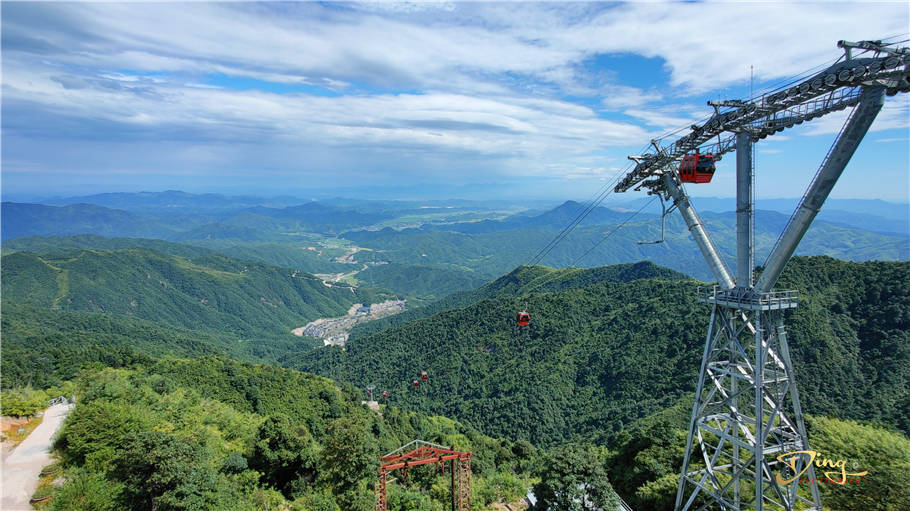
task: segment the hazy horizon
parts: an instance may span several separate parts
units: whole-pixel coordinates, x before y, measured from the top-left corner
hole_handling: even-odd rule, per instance
[[[596,197],[521,197],[477,196],[471,197],[459,196],[369,195],[365,190],[361,193],[353,192],[349,189],[334,189],[312,190],[308,193],[242,193],[196,192],[174,189],[167,190],[115,191],[100,191],[96,193],[82,194],[39,195],[17,194],[10,196],[5,193],[0,194],[0,199],[4,202],[35,203],[39,204],[64,202],[68,204],[75,204],[74,199],[90,199],[94,197],[114,195],[159,195],[169,193],[185,194],[196,197],[209,196],[218,196],[226,199],[239,198],[259,199],[263,201],[282,199],[289,202],[300,201],[300,203],[339,200],[363,201],[414,202],[442,203],[451,202],[482,203],[494,203],[549,208],[571,201],[587,205]],[[832,205],[824,209],[836,209],[838,205],[848,204],[854,201],[861,204],[878,202],[907,208],[910,215],[910,201],[898,201],[875,198],[837,197],[828,200]],[[633,203],[645,203],[649,197],[634,194],[611,194],[608,199],[599,205],[606,208],[626,206]],[[802,197],[761,197],[756,199],[756,209],[763,209],[762,205],[773,201],[779,210],[785,206],[795,206]],[[694,196],[693,200],[698,208],[699,203],[713,205],[729,202],[729,207],[734,208],[735,196]],[[659,204],[653,203],[646,209],[660,212]]]

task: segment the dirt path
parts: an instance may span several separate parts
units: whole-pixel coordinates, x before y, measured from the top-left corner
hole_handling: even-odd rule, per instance
[[[42,423],[3,460],[0,475],[2,497],[0,497],[0,509],[7,511],[29,511],[33,509],[28,501],[36,489],[41,469],[51,463],[50,452],[51,440],[71,408],[71,405],[54,405],[47,409]]]

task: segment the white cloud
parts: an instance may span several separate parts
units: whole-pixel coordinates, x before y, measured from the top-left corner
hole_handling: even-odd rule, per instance
[[[773,79],[793,75],[836,55],[835,40],[858,39],[906,31],[907,5],[899,3],[867,4],[772,3],[729,4],[635,3],[612,8],[605,4],[550,5],[546,4],[457,4],[453,13],[442,15],[360,12],[311,4],[232,5],[212,4],[72,4],[45,8],[57,18],[66,18],[72,26],[48,30],[48,39],[75,51],[62,57],[67,61],[87,65],[166,71],[204,72],[215,69],[262,75],[317,77],[342,81],[359,81],[404,87],[445,87],[453,78],[475,82],[499,81],[501,72],[525,75],[570,89],[585,89],[584,77],[572,69],[587,58],[603,53],[628,53],[664,59],[672,84],[694,90],[709,90],[748,79],[749,65],[754,65],[758,79]],[[4,17],[4,28],[30,29]],[[85,42],[78,35],[88,31],[95,37]]]
[[[759,80],[781,79],[837,56],[837,39],[862,39],[906,31],[906,3],[857,4],[851,3],[637,3],[620,5],[576,3],[284,3],[121,4],[117,3],[3,4],[3,76],[4,132],[13,135],[77,140],[81,137],[182,140],[188,145],[238,144],[248,140],[284,147],[289,159],[305,150],[350,151],[373,155],[392,151],[487,158],[489,171],[581,177],[604,172],[606,160],[625,157],[610,147],[641,146],[656,132],[683,127],[708,113],[687,103],[691,94],[745,82],[752,64]],[[651,68],[605,69],[591,61],[598,56],[619,54],[659,59],[669,83],[654,83],[655,73]],[[282,93],[232,88],[232,80],[251,79],[276,86],[271,90],[317,87],[327,94]],[[887,105],[872,130],[907,126],[907,98],[895,109]],[[809,135],[834,132],[841,126],[833,115],[803,126]],[[223,153],[237,159],[240,146]]]
[[[44,112],[36,111],[29,115],[48,113],[67,119],[89,119],[123,125],[127,134],[137,127],[151,133],[177,131],[190,143],[233,142],[255,137],[263,143],[300,144],[310,147],[370,146],[387,150],[393,148],[415,151],[447,151],[499,157],[522,158],[543,161],[567,159],[588,154],[606,145],[624,145],[636,143],[648,134],[636,125],[601,119],[588,108],[558,100],[507,96],[478,97],[444,93],[352,95],[336,97],[215,89],[194,84],[155,83],[154,93],[146,94],[143,77],[112,75],[103,77],[114,85],[84,77],[77,88],[48,70],[24,69],[8,63],[3,100],[44,106]]]
[[[870,133],[894,129],[910,129],[910,98],[905,93],[894,97],[886,97],[884,106],[869,129]],[[807,135],[834,135],[838,134],[846,121],[851,109],[834,113],[808,123],[803,133]]]
[[[661,101],[663,97],[659,92],[653,91],[647,91],[635,87],[619,85],[612,85],[602,90],[602,102],[605,107],[612,110],[620,110],[626,108],[636,108],[641,107],[649,103],[653,103]]]
[[[689,107],[689,108],[677,106],[667,106],[665,107],[653,107],[645,109],[627,109],[623,113],[631,117],[640,119],[648,125],[660,128],[662,130],[673,130],[679,128],[684,128],[696,123],[705,117],[705,111]]]

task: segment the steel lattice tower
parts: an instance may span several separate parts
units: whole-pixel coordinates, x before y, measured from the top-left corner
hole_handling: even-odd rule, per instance
[[[821,511],[817,484],[803,485],[788,481],[798,475],[816,480],[810,457],[787,453],[810,450],[784,323],[784,311],[798,306],[797,292],[772,288],[884,103],[884,95],[910,91],[910,49],[889,47],[878,42],[839,42],[846,51],[845,60],[793,87],[746,101],[711,102],[716,114],[701,126],[692,126],[692,132],[664,148],[654,140],[652,154],[631,157],[638,165],[614,188],[621,193],[636,185],[673,202],[673,208],[681,213],[718,283],[713,289],[701,289],[699,299],[713,306],[698,379],[675,506],[676,511],[715,509],[734,511],[747,510]],[[753,283],[753,142],[795,125],[850,106],[854,108],[766,262],[757,283]],[[737,273],[733,278],[684,190],[677,169],[677,160],[716,136],[719,141],[709,146],[715,155],[737,151]],[[851,50],[857,48],[874,52],[874,58],[852,58]]]

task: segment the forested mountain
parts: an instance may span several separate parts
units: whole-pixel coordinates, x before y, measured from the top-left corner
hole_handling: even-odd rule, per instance
[[[344,233],[343,237],[375,251],[358,254],[358,260],[383,260],[405,264],[441,265],[470,269],[482,275],[493,278],[531,260],[556,234],[556,230],[525,224],[518,228],[505,222],[499,231],[488,225],[479,233],[474,233],[472,224],[454,224],[451,228],[465,231],[442,231],[435,227],[407,229],[399,231],[388,228],[377,231],[359,231]],[[580,266],[586,267],[646,260],[706,280],[713,279],[683,221],[675,215],[667,217],[665,243],[642,246],[639,241],[660,240],[660,223],[657,217],[639,217],[615,231],[617,224],[590,225],[586,221],[567,235],[542,259],[541,264],[556,267]],[[819,221],[814,223],[800,245],[798,255],[823,255],[850,260],[910,260],[910,238],[906,235],[886,235]],[[772,248],[789,217],[776,212],[758,211],[756,215],[755,247],[757,261],[762,261]],[[729,261],[735,261],[735,215],[731,213],[704,213],[703,218],[722,256]]]
[[[373,509],[373,491],[379,456],[417,438],[472,451],[472,508],[479,509],[495,501],[516,499],[523,494],[534,449],[529,445],[491,438],[452,420],[386,407],[379,414],[360,404],[361,395],[350,387],[340,388],[324,378],[268,366],[250,366],[214,356],[193,360],[148,360],[129,369],[96,369],[85,373],[74,383],[67,384],[67,390],[76,394],[79,403],[57,436],[56,445],[63,470],[62,486],[54,492],[51,509],[131,509],[135,510],[178,509],[237,510],[282,509],[305,511],[368,511]],[[408,484],[390,481],[389,496],[396,509],[440,509],[447,497],[448,475],[431,466],[411,469]]]
[[[277,208],[262,206],[222,209],[184,207],[175,209],[137,208],[140,212],[118,209],[92,204],[75,204],[63,206],[2,202],[3,224],[2,236],[3,240],[26,236],[60,236],[74,234],[93,234],[107,236],[129,236],[155,238],[179,241],[199,239],[229,239],[245,241],[280,240],[284,234],[303,232],[336,234],[344,230],[365,227],[397,215],[385,213],[362,213],[312,202],[300,205]],[[119,201],[105,201],[115,204]]]
[[[530,485],[541,499],[553,498],[554,483],[590,476],[605,499],[615,490],[637,509],[671,510],[691,397],[707,324],[707,306],[695,302],[696,277],[711,279],[681,220],[669,218],[665,244],[638,246],[637,241],[659,238],[659,221],[645,214],[602,241],[629,213],[599,207],[543,260],[562,266],[652,260],[591,268],[522,266],[584,206],[571,202],[538,213],[492,214],[473,209],[377,203],[257,203],[246,198],[207,197],[201,202],[179,195],[152,197],[124,212],[91,205],[52,207],[3,203],[3,401],[15,404],[35,388],[78,393],[80,404],[58,441],[66,482],[55,494],[55,510],[96,500],[136,509],[166,508],[177,501],[208,509],[369,510],[377,455],[416,437],[475,451],[474,508],[520,497]],[[846,262],[823,257],[794,258],[777,287],[801,290],[801,306],[786,317],[793,355],[814,448],[833,450],[874,468],[884,509],[901,509],[910,497],[890,488],[905,487],[907,438],[889,429],[910,430],[910,263]],[[849,227],[857,222],[817,222],[801,246],[801,253],[828,253],[861,260],[910,258],[910,238]],[[344,351],[288,332],[314,319],[343,315],[353,303],[371,303],[396,296],[408,298],[411,308],[401,314],[355,327]],[[414,471],[410,485],[391,485],[392,509],[440,510],[447,488],[438,472]],[[731,259],[736,224],[731,213],[702,213],[724,256]],[[756,237],[760,263],[788,216],[759,210]],[[359,405],[360,393],[347,383],[390,392],[381,416]],[[824,488],[831,509],[856,511],[856,489]],[[331,377],[344,385],[273,366],[254,366],[232,360],[285,365]],[[105,237],[93,234],[8,239],[31,230],[47,234],[92,233],[156,238]],[[516,326],[515,313],[526,308],[532,316],[530,327]],[[415,389],[411,382],[423,370],[430,378]],[[172,199],[174,208],[157,213],[155,204]],[[165,482],[156,486],[143,483],[153,476]],[[127,197],[104,197],[113,206]],[[559,473],[568,466],[585,475]]]
[[[522,267],[472,291],[460,292],[394,320],[376,322],[381,331],[363,328],[349,340],[346,352],[331,347],[312,350],[283,341],[271,327],[299,326],[305,314],[344,309],[356,299],[370,300],[374,291],[341,286],[330,288],[308,274],[291,277],[291,270],[231,259],[189,246],[182,256],[139,249],[85,250],[41,256],[24,251],[3,256],[3,389],[30,386],[77,394],[80,402],[56,443],[66,476],[51,509],[102,501],[135,509],[161,508],[190,498],[198,508],[215,509],[370,510],[377,455],[417,438],[474,451],[473,507],[518,499],[530,485],[543,498],[568,475],[558,472],[574,466],[597,475],[596,484],[609,496],[612,487],[636,509],[671,510],[696,371],[702,351],[708,308],[694,300],[699,283],[678,272],[646,262],[588,269]],[[910,498],[899,490],[908,482],[907,437],[878,425],[910,431],[910,263],[851,263],[824,257],[794,258],[777,287],[801,290],[801,305],[785,318],[814,449],[831,450],[875,472],[874,489],[823,488],[831,509],[859,511],[857,496],[874,490],[884,509],[900,509]],[[410,485],[391,484],[392,509],[436,510],[446,501],[447,479],[431,469],[414,470]],[[274,366],[253,366],[225,358],[274,361],[391,394],[381,416],[358,404],[362,397],[353,387]],[[106,240],[112,247],[134,243],[179,252],[180,245],[134,240]],[[526,306],[532,317],[530,327],[515,326],[514,314]],[[425,369],[430,377],[415,390],[410,382]],[[34,239],[22,243],[48,247],[48,240]],[[874,422],[862,424],[823,416]]]
[[[408,265],[397,263],[372,265],[355,275],[361,285],[391,289],[407,298],[410,306],[422,303],[433,302],[460,291],[474,289],[484,284],[487,280],[472,271],[416,265]]]
[[[220,194],[196,194],[175,190],[169,190],[161,192],[141,192],[133,193],[127,192],[105,193],[82,196],[47,199],[43,202],[50,205],[68,205],[85,203],[136,212],[171,215],[206,214],[232,211],[260,206],[278,208],[299,204],[301,199],[288,196],[271,197],[245,196],[228,196]]]
[[[5,241],[2,247],[5,254],[16,251],[29,252],[41,255],[59,255],[84,250],[146,249],[152,251],[190,259],[210,255],[216,251],[186,244],[170,242],[158,239],[115,237],[107,237],[91,234],[80,234],[67,236],[33,236],[17,238]]]
[[[525,213],[520,213],[501,220],[486,220],[474,222],[462,222],[433,226],[434,229],[474,234],[533,228],[546,228],[558,231],[573,222],[579,214],[585,210],[586,206],[575,201],[567,201],[555,208],[533,215]],[[599,225],[622,222],[627,217],[628,212],[602,207],[595,207],[586,216],[584,220],[585,225]]]
[[[267,217],[290,221],[300,230],[311,232],[335,232],[370,225],[391,217],[388,213],[375,213],[366,214],[355,211],[345,210],[320,204],[315,202],[310,203],[278,209],[274,208],[261,207],[251,208],[245,212]]]
[[[156,217],[107,208],[90,204],[78,204],[60,207],[35,204],[3,202],[1,210],[3,221],[0,225],[0,238],[4,240],[26,236],[58,236],[87,233],[105,236],[126,236],[160,238],[165,238],[177,231]]]
[[[110,238],[89,234],[67,236],[34,236],[18,238],[5,241],[2,247],[5,254],[15,251],[32,252],[41,255],[53,255],[82,250],[146,249],[157,252],[191,259],[217,253],[237,259],[255,261],[311,273],[346,272],[356,267],[349,264],[335,262],[331,256],[344,252],[339,250],[333,251],[324,249],[331,254],[320,254],[314,250],[307,250],[296,244],[265,242],[261,243],[251,242],[240,243],[228,240],[191,240],[186,243],[169,242],[164,240],[143,238]]]
[[[454,417],[492,435],[507,435],[545,445],[584,439],[605,442],[628,423],[672,404],[680,396],[693,391],[707,326],[708,307],[695,301],[697,281],[649,278],[627,282],[603,282],[564,291],[506,295],[350,340],[346,352],[328,348],[289,357],[283,363],[361,385],[373,384],[392,390],[401,406]],[[779,285],[802,291],[801,305],[786,318],[805,410],[810,413],[879,421],[910,431],[910,295],[910,263],[850,263],[823,257],[793,259]],[[422,369],[430,372],[430,384],[408,390],[409,381]],[[532,317],[530,327],[515,326],[514,313],[526,306]]]
[[[454,293],[429,305],[407,310],[399,314],[357,326],[352,333],[352,338],[380,331],[392,326],[427,317],[447,310],[466,307],[485,299],[510,299],[514,297],[534,293],[554,292],[583,287],[601,282],[627,282],[640,279],[655,278],[670,280],[688,280],[688,276],[670,269],[660,267],[650,262],[645,262],[622,264],[586,269],[556,269],[540,266],[522,266],[505,275],[474,290]]]
[[[143,249],[125,249],[106,251],[88,250],[54,257],[18,252],[3,256],[3,301],[74,312],[97,312],[149,320],[165,326],[194,329],[238,337],[263,336],[288,336],[290,330],[318,318],[344,315],[351,305],[358,302],[367,304],[392,297],[388,293],[336,284],[329,286],[310,274],[254,262],[242,261],[212,254],[192,259],[167,255]]]
[[[571,201],[539,214],[519,213],[504,217],[503,211],[462,209],[434,206],[416,206],[412,203],[365,203],[360,211],[356,202],[335,201],[332,205],[315,202],[285,207],[256,206],[226,210],[200,208],[199,213],[178,215],[167,212],[136,213],[82,204],[60,207],[26,204],[4,203],[3,239],[34,235],[48,236],[86,233],[110,236],[139,236],[198,244],[213,244],[222,253],[232,247],[255,252],[254,259],[275,264],[286,264],[298,259],[287,255],[319,235],[370,249],[357,254],[356,262],[380,262],[468,271],[487,281],[531,260],[558,232],[569,224],[585,206]],[[658,215],[643,213],[617,230],[629,217],[631,211],[598,207],[540,262],[553,267],[581,266],[585,267],[648,260],[702,279],[711,278],[682,220],[673,215],[668,218],[665,244],[642,245],[637,242],[658,240],[661,235]],[[832,222],[816,221],[799,247],[800,255],[823,255],[852,260],[910,260],[910,236],[905,232],[889,232],[903,224],[877,223],[872,230],[862,229],[842,219]],[[758,210],[755,235],[757,260],[762,260],[772,247],[789,216],[778,212]],[[723,256],[732,261],[735,242],[735,215],[731,212],[721,213],[703,212],[703,217]],[[265,245],[283,247],[281,256],[270,258],[268,251],[255,248]],[[414,289],[415,295],[428,296],[424,291]]]
[[[910,438],[881,424],[808,415],[806,421],[811,448],[822,455],[847,462],[847,469],[868,473],[856,484],[819,484],[824,509],[843,511],[895,511],[910,508]],[[613,438],[604,464],[613,487],[634,510],[672,511],[679,481],[679,471],[682,464],[689,418],[693,396],[689,394],[670,407],[634,422]],[[800,493],[808,494],[808,485],[800,484]],[[840,481],[840,475],[833,475],[832,481]],[[704,467],[696,458],[693,464]],[[819,468],[816,477],[823,478]]]

